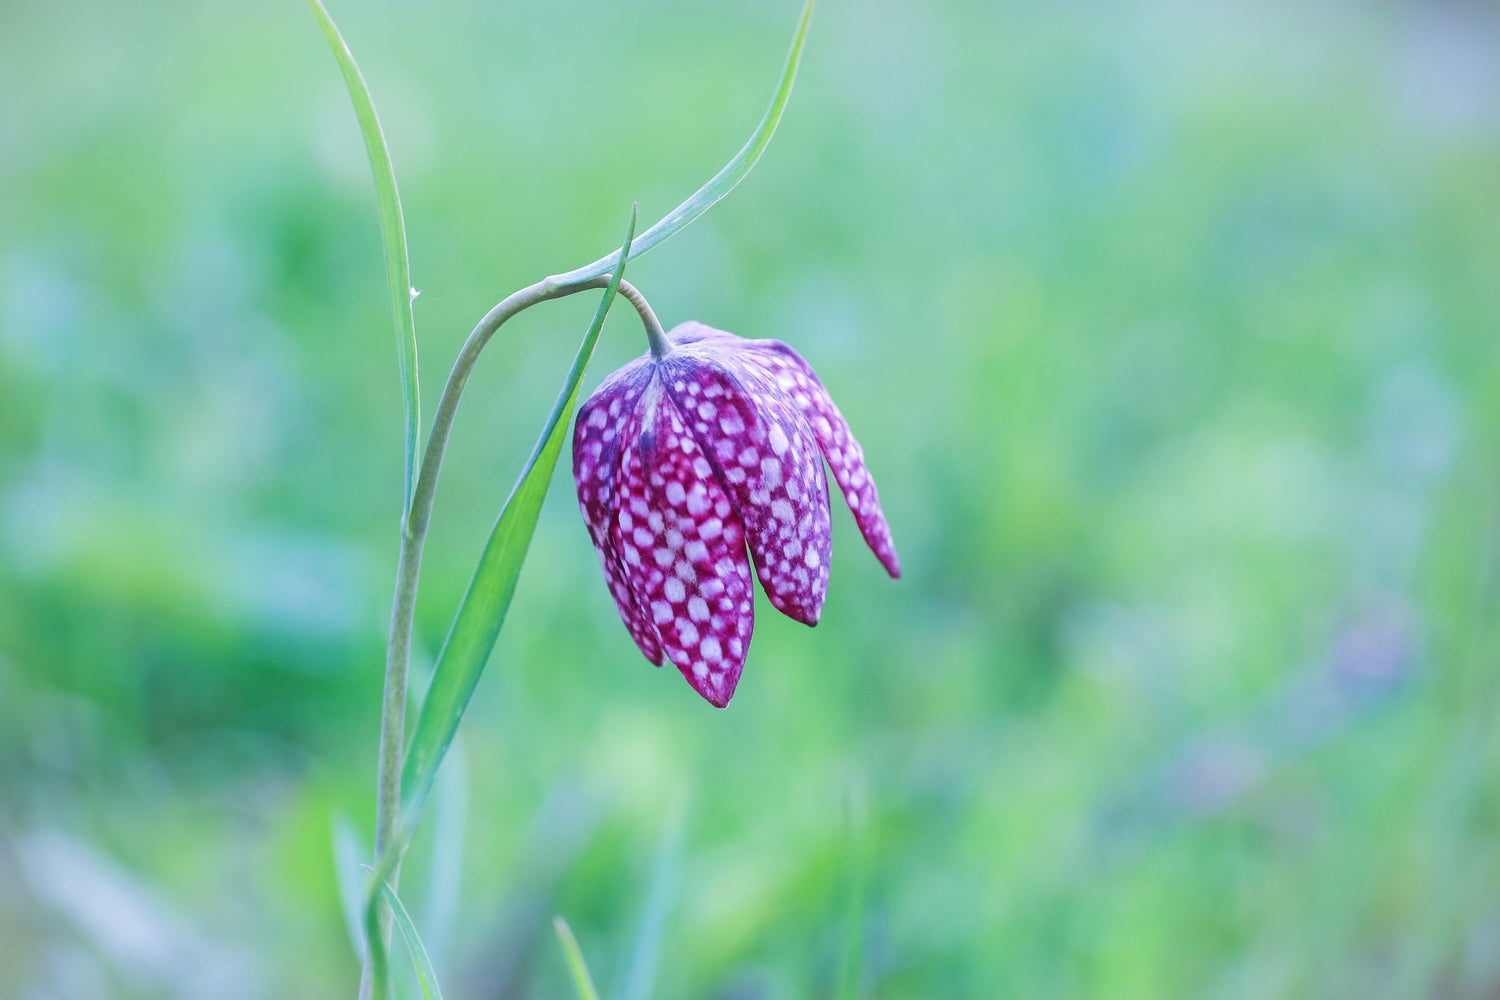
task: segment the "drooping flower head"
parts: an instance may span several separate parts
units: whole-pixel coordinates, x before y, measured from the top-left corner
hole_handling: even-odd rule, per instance
[[[831,542],[828,492],[823,463],[827,460],[866,541],[892,577],[899,577],[899,561],[860,447],[821,382],[801,357],[780,341],[746,339],[690,321],[666,333],[668,351],[645,355],[612,374],[580,409],[574,436],[574,472],[580,506],[621,617],[640,650],[655,665],[669,658],[698,693],[718,708],[727,705],[738,683],[754,624],[750,559],[771,605],[801,623],[817,624],[827,590]]]

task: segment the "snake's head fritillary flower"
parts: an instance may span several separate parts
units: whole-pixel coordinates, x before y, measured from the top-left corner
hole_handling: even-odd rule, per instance
[[[690,321],[669,331],[665,353],[644,355],[608,377],[579,412],[574,438],[574,472],[580,506],[622,619],[642,653],[656,666],[669,658],[697,692],[716,707],[726,707],[738,683],[753,628],[751,562],[772,607],[809,626],[817,623],[828,586],[831,536],[825,459],[870,547],[892,577],[899,576],[899,561],[861,449],[820,380],[802,358],[779,340],[749,340]]]

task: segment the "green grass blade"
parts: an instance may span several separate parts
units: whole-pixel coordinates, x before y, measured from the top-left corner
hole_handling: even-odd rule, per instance
[[[409,259],[403,215],[391,159],[369,90],[355,61],[339,30],[320,0],[307,0],[338,63],[351,99],[366,146],[378,198],[391,306],[396,335],[398,363],[405,411],[404,510],[409,510],[412,500],[420,415],[417,349]]]
[[[362,960],[365,954],[366,944],[363,921],[365,883],[364,866],[369,856],[368,850],[348,817],[340,816],[333,822],[332,837],[336,879],[344,918],[354,952]]]
[[[423,924],[430,953],[436,963],[442,963],[450,945],[464,876],[463,871],[464,834],[468,809],[467,763],[462,741],[456,740],[447,753],[446,766],[439,771],[434,788],[431,857],[428,873]]]
[[[403,831],[409,836],[503,624],[557,459],[567,435],[568,424],[579,395],[582,377],[592,356],[604,320],[615,296],[633,240],[636,218],[633,210],[626,237],[615,260],[612,276],[534,450],[494,526],[435,665],[432,681],[426,693],[405,759],[402,773]]]
[[[681,852],[685,809],[680,801],[671,812],[654,862],[647,896],[643,907],[631,960],[623,989],[619,994],[620,1000],[648,1000],[652,996],[666,916],[675,893]]]
[[[628,259],[633,259],[649,251],[694,221],[737,186],[751,170],[767,147],[780,121],[791,94],[816,0],[806,0],[794,35],[777,90],[760,123],[739,152],[716,174],[692,195],[644,232],[634,243]],[[607,274],[614,265],[615,255],[610,254],[590,264],[553,278],[557,285],[577,284]]]
[[[405,941],[413,963],[421,992],[425,1000],[441,1000],[442,995],[431,962],[408,912],[395,891],[386,880],[382,879],[378,885],[391,910],[395,923]]]
[[[845,805],[846,846],[844,851],[845,867],[843,878],[847,892],[844,935],[836,996],[840,1000],[858,1000],[863,991],[865,910],[865,887],[869,863],[868,811],[862,787],[858,787],[851,794]]]
[[[554,927],[561,943],[579,1000],[599,1000],[598,994],[577,941],[565,919],[559,916],[554,919]]]

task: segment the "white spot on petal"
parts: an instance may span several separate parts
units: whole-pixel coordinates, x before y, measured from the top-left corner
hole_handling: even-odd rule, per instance
[[[782,469],[780,461],[773,457],[767,457],[761,463],[761,470],[765,486],[769,488],[774,489],[782,483]]]

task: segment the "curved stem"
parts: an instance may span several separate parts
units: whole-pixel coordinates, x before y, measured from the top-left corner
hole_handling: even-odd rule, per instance
[[[399,879],[400,849],[393,844],[400,812],[400,787],[411,641],[421,561],[434,501],[436,485],[461,396],[482,351],[499,328],[510,318],[538,303],[588,290],[608,287],[610,274],[575,281],[550,277],[512,293],[491,309],[477,324],[462,347],[440,397],[412,496],[411,505],[404,518],[387,652],[379,752],[375,858],[394,890]],[[621,279],[617,292],[635,307],[645,326],[654,353],[658,343],[667,344],[658,319],[638,289]],[[389,925],[382,916],[380,938],[388,939]]]
[[[659,360],[673,349],[660,323],[650,305],[634,286],[629,286],[622,280],[617,293],[635,307],[644,325],[651,352],[654,358]]]

